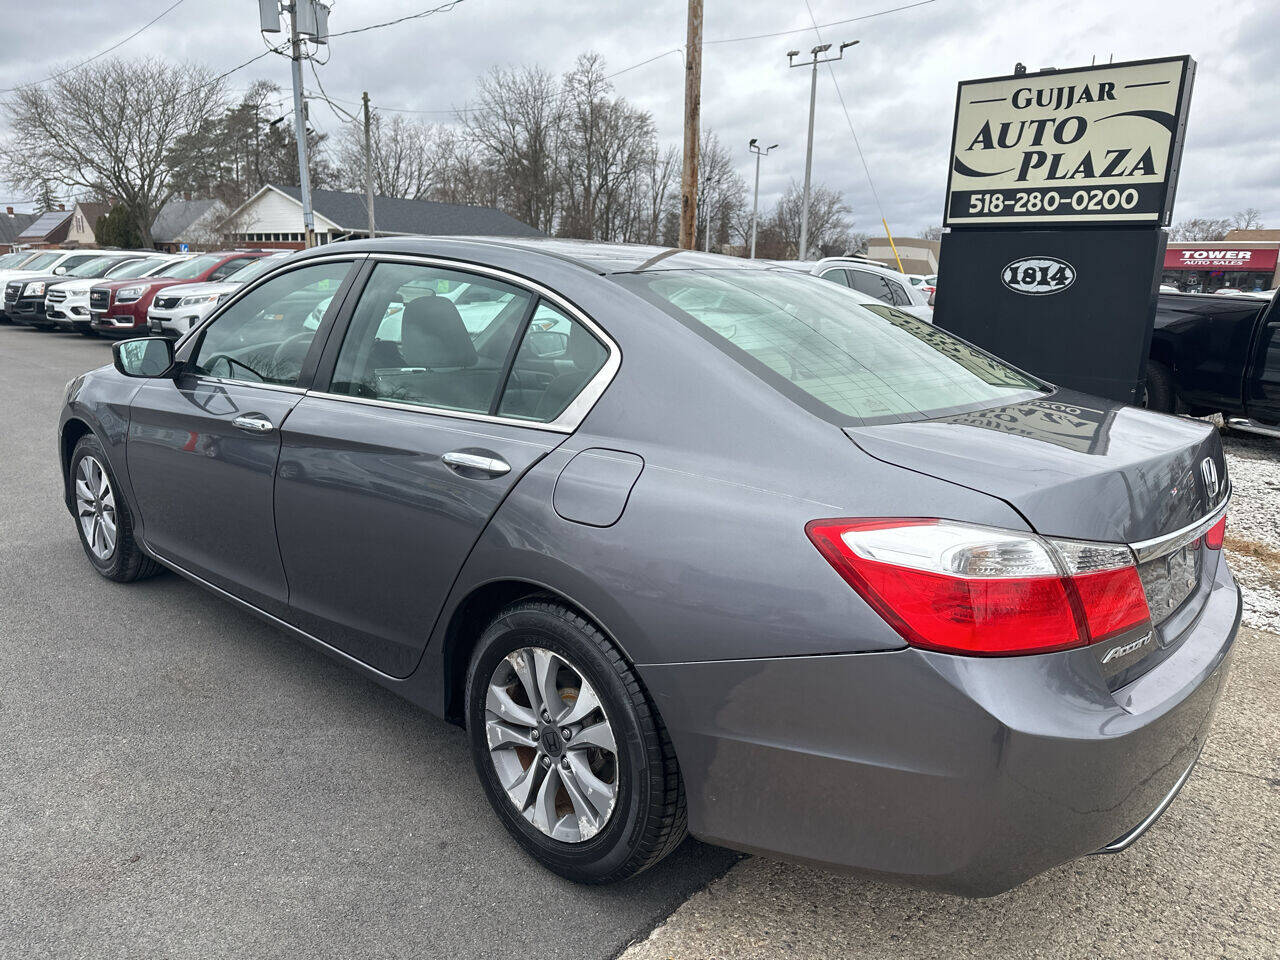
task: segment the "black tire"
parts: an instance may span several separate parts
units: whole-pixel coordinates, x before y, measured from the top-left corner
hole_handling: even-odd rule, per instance
[[[75,527],[86,556],[96,571],[105,578],[118,582],[130,582],[154,576],[162,570],[158,563],[144,554],[133,536],[133,526],[127,503],[119,493],[120,488],[101,444],[94,434],[86,434],[75,446],[68,467],[68,481],[74,502],[77,472],[82,460],[92,456],[105,472],[114,496],[116,527],[116,539],[114,551],[106,559],[97,556],[89,543],[81,523],[76,518]]]
[[[1149,409],[1167,413],[1176,413],[1178,404],[1176,392],[1171,371],[1165,364],[1155,360],[1148,360],[1146,372],[1145,391],[1145,401],[1143,405]]]
[[[635,674],[609,639],[591,622],[550,597],[520,600],[500,612],[481,635],[470,660],[465,697],[468,740],[479,779],[498,818],[523,848],[548,869],[572,881],[595,885],[623,880],[657,863],[679,846],[687,831],[684,788],[672,744],[657,712]],[[596,690],[617,743],[617,796],[608,820],[593,837],[575,843],[552,839],[525,820],[503,788],[490,754],[485,730],[487,689],[491,676],[508,653],[527,646],[543,647],[567,661]]]

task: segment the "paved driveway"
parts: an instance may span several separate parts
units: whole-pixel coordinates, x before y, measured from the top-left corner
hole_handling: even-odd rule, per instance
[[[0,325],[0,731],[0,957],[366,957],[613,958],[732,862],[732,854],[690,842],[667,862],[627,884],[605,889],[569,885],[537,867],[514,846],[492,815],[477,784],[461,731],[421,712],[330,660],[172,574],[126,587],[103,581],[88,567],[61,499],[54,435],[64,384],[75,374],[110,360],[106,342]]]

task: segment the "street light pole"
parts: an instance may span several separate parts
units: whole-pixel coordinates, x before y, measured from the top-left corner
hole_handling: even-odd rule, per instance
[[[819,55],[831,49],[830,43],[815,46],[810,50],[812,68],[804,183],[803,190],[801,218],[800,248],[798,252],[798,259],[803,260],[807,258],[808,240],[808,219],[809,215],[813,140],[815,117],[817,66],[821,63],[827,63],[842,60],[845,49],[861,42],[856,40],[840,44],[837,56],[819,59]],[[788,51],[789,67],[803,67],[807,62],[795,63],[793,58],[799,55],[799,51]]]
[[[376,235],[376,226],[374,196],[374,182],[372,161],[370,101],[368,92],[364,91],[362,97],[364,132],[364,154],[366,189],[366,198],[368,217],[368,234],[371,239]]]
[[[758,219],[758,200],[761,157],[768,155],[771,150],[777,148],[777,143],[761,150],[755,137],[749,141],[749,150],[756,155],[755,179],[751,225],[750,259],[756,259],[756,250]]]

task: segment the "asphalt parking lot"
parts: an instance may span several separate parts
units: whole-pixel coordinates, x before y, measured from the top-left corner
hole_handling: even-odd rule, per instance
[[[384,690],[174,575],[120,587],[93,574],[62,504],[54,436],[64,385],[73,375],[110,360],[107,342],[4,325],[0,330],[0,477],[5,490],[0,518],[0,727],[5,745],[0,759],[0,957],[289,957],[612,958],[737,859],[725,851],[689,842],[663,864],[630,882],[610,888],[584,888],[561,881],[526,858],[495,820],[476,781],[461,731],[410,706]]]
[[[106,342],[0,325],[0,481],[5,491],[0,512],[0,723],[6,747],[0,756],[0,957],[317,957],[724,958],[737,957],[1266,957],[1280,955],[1280,640],[1262,629],[1244,631],[1230,685],[1202,763],[1177,802],[1143,840],[1125,854],[1068,864],[996,899],[972,902],[730,853],[690,842],[666,862],[628,884],[603,889],[572,886],[538,868],[509,841],[486,806],[459,732],[176,576],[120,587],[96,577],[84,558],[62,500],[53,435],[65,381],[110,357]],[[1280,498],[1280,458],[1266,442],[1231,440],[1237,503],[1229,532],[1250,566],[1249,582],[1259,593],[1280,580],[1274,501]],[[1269,624],[1275,596],[1251,607],[1252,623]]]

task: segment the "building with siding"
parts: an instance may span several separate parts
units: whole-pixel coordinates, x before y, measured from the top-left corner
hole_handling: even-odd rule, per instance
[[[493,208],[387,197],[375,197],[376,232],[378,236],[429,235],[533,237],[545,234]],[[233,244],[265,248],[300,249],[305,245],[300,188],[291,186],[266,185],[224,220],[223,229]],[[318,242],[322,244],[344,239],[362,238],[368,236],[368,216],[364,194],[315,189],[312,194],[315,227]]]
[[[161,210],[153,224],[151,234],[153,245],[159,250],[173,253],[177,252],[222,249],[226,244],[223,224],[227,217],[227,207],[222,201],[213,199],[195,200],[170,199]]]

